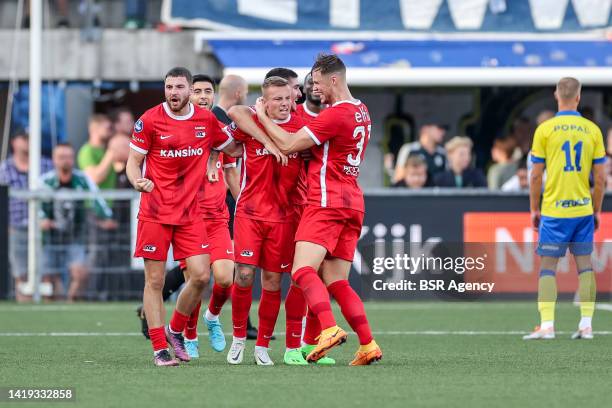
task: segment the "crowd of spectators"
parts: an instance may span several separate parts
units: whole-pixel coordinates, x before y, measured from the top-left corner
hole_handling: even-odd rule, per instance
[[[446,127],[433,123],[427,123],[420,127],[417,141],[406,143],[399,149],[394,167],[386,168],[393,187],[400,188],[418,189],[431,187],[450,188],[486,188],[490,190],[509,192],[526,192],[529,188],[529,174],[530,164],[529,155],[534,131],[538,125],[554,116],[556,112],[545,110],[537,115],[533,124],[528,118],[520,117],[513,121],[508,133],[493,140],[491,151],[491,161],[484,170],[474,167],[473,142],[469,137],[463,136],[446,137]],[[612,158],[612,127],[605,137],[608,158]],[[612,160],[608,159],[607,189],[612,191]],[[591,111],[586,107],[582,114],[592,120]]]
[[[101,288],[120,287],[130,266],[130,203],[122,200],[75,200],[54,198],[49,201],[42,201],[39,210],[40,228],[42,232],[42,251],[40,261],[41,280],[51,285],[53,292],[44,297],[49,300],[62,298],[71,301],[81,299],[87,286],[99,295]],[[119,189],[130,188],[125,171],[128,157],[130,136],[134,125],[134,116],[128,108],[120,108],[111,112],[110,116],[93,113],[88,122],[88,140],[76,153],[74,147],[67,143],[58,143],[52,150],[52,160],[42,156],[40,185],[42,189],[57,191],[61,190],[96,191],[100,189]],[[28,242],[28,205],[26,200],[9,198],[9,264],[15,284],[15,297],[17,301],[29,301],[32,294],[22,290],[27,278]],[[0,184],[6,184],[13,190],[28,190],[29,153],[28,134],[20,130],[10,138],[11,154],[0,166]]]
[[[53,286],[53,294],[48,298],[74,300],[80,298],[87,286],[104,299],[103,291],[114,292],[119,291],[126,274],[121,273],[130,269],[130,230],[131,210],[128,202],[119,200],[71,201],[54,200],[42,203],[40,213],[43,247],[41,263],[42,279]],[[542,111],[533,125],[526,117],[515,120],[506,135],[496,138],[492,143],[490,164],[484,169],[475,168],[473,152],[473,141],[467,136],[447,137],[447,127],[434,123],[428,123],[420,127],[417,141],[402,145],[398,152],[394,167],[386,169],[394,187],[414,190],[433,187],[448,188],[486,188],[505,192],[520,191],[526,192],[529,187],[529,150],[535,126],[554,116],[553,111]],[[129,108],[121,107],[111,111],[108,115],[96,113],[89,118],[87,142],[76,152],[70,144],[60,143],[54,147],[52,160],[43,157],[41,163],[41,179],[43,187],[54,190],[69,189],[89,191],[131,188],[125,172],[134,117]],[[15,296],[18,301],[29,301],[29,293],[22,293],[17,289],[27,281],[28,211],[27,201],[11,198],[9,204],[9,261],[15,284]],[[27,132],[19,131],[10,139],[11,155],[0,166],[0,183],[9,185],[11,189],[28,189],[29,152]],[[607,160],[607,189],[612,191],[612,160]],[[612,158],[612,127],[605,136],[608,157]]]

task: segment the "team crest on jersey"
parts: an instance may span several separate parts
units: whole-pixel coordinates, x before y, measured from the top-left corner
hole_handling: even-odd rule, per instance
[[[137,133],[141,132],[143,129],[143,123],[141,119],[140,119],[135,123],[134,127],[134,131]]]
[[[148,252],[155,252],[156,250],[156,246],[152,245],[144,245],[143,250],[143,251]]]
[[[241,252],[241,256],[246,257],[252,257],[254,253],[252,252],[254,251],[248,250],[244,250]]]
[[[204,138],[206,134],[207,133],[203,131],[199,131],[195,133],[195,137],[198,138]]]

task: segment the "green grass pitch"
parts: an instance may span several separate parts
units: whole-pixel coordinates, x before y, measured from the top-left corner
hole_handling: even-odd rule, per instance
[[[597,310],[594,320],[595,337],[594,341],[571,341],[569,337],[579,318],[578,308],[566,302],[557,306],[557,339],[553,341],[523,342],[520,337],[538,321],[535,302],[477,303],[439,302],[367,303],[368,317],[385,357],[379,364],[369,367],[347,367],[358,343],[356,335],[350,334],[348,343],[332,352],[339,364],[335,367],[289,367],[282,364],[284,341],[282,334],[272,343],[272,357],[277,365],[273,367],[257,367],[252,356],[254,343],[249,341],[242,366],[228,366],[224,353],[215,353],[209,347],[205,336],[200,336],[201,358],[177,368],[157,368],[153,366],[150,344],[139,333],[134,304],[17,305],[12,303],[0,303],[0,387],[74,387],[78,401],[70,403],[0,403],[0,406],[105,407],[219,407],[232,406],[271,407],[480,407],[533,407],[610,406],[610,371],[612,356],[612,311]],[[224,330],[229,331],[230,306],[223,311]],[[276,332],[284,331],[283,309]],[[71,336],[48,333],[79,333]],[[251,315],[256,318],[255,303]],[[340,325],[349,327],[341,318]]]

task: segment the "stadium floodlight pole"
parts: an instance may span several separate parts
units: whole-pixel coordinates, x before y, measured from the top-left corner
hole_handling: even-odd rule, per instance
[[[29,90],[29,177],[28,185],[30,192],[38,189],[40,174],[41,144],[41,91],[42,37],[42,0],[30,0],[30,67]],[[32,293],[34,302],[40,302],[40,294],[38,282],[37,259],[40,252],[38,224],[37,200],[28,200],[28,292]]]

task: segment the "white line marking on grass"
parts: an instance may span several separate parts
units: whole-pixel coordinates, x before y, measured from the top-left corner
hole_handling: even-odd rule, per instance
[[[464,331],[466,330],[450,331],[427,330],[425,331],[374,331],[373,335],[406,336],[468,336],[491,335],[507,335],[516,336],[530,333],[527,331]],[[142,336],[142,333],[136,332],[37,332],[0,332],[0,337],[119,337],[126,336],[124,337]],[[597,335],[612,335],[612,331],[593,331]],[[562,335],[572,334],[574,332],[558,331],[555,334]],[[285,332],[275,332],[274,336],[284,337]],[[208,336],[208,333],[199,333],[199,336]],[[226,336],[231,336],[233,333],[225,333]],[[356,333],[349,332],[351,335]]]
[[[601,310],[608,311],[612,311],[612,305],[610,304],[602,304],[596,303],[595,306],[596,309]]]
[[[477,302],[471,303],[452,301],[448,302],[444,301],[420,302],[369,302],[365,302],[366,310],[378,311],[380,310],[387,311],[422,310],[444,310],[448,309],[457,310],[471,310],[475,308],[486,307],[488,310],[496,308],[508,308],[509,306],[524,307],[532,307],[534,302]],[[111,305],[97,304],[54,304],[28,305],[0,304],[0,312],[108,312],[113,311],[135,313],[137,304],[126,304],[122,305],[118,304]],[[337,304],[331,303],[334,310],[338,309]],[[172,309],[172,305],[168,302],[167,307]],[[609,309],[612,311],[612,304]]]

